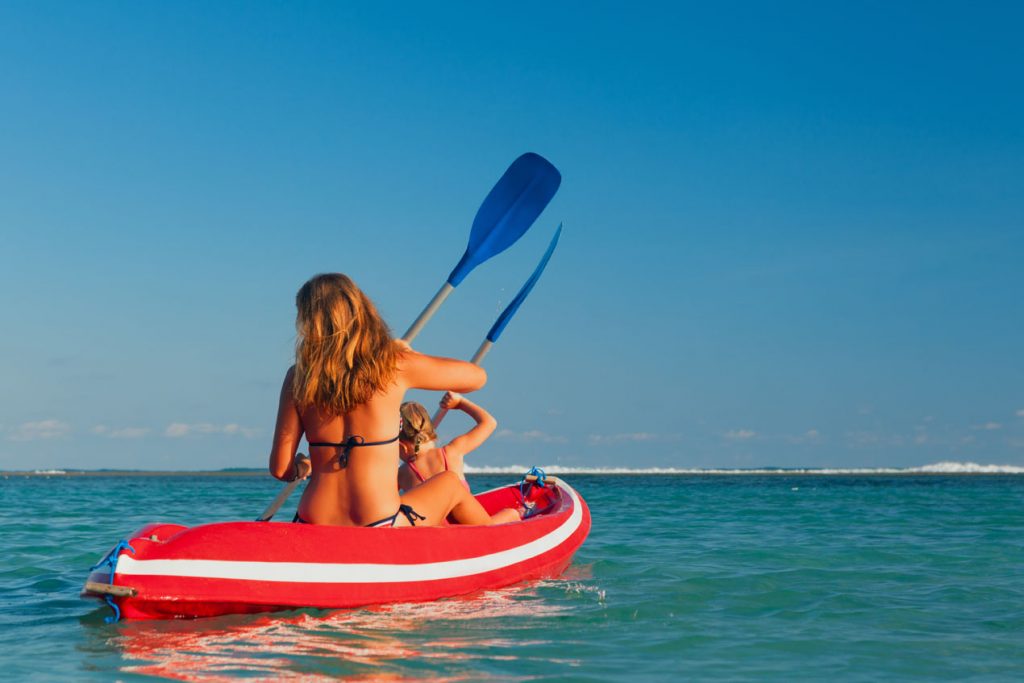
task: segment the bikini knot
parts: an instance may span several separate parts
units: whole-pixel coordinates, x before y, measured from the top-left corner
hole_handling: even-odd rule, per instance
[[[415,520],[419,520],[422,521],[427,519],[426,517],[418,513],[410,505],[404,504],[399,505],[399,512],[405,515],[412,526],[416,526]]]
[[[362,436],[356,435],[352,435],[342,444],[342,451],[338,454],[339,466],[342,468],[346,468],[348,463],[349,457],[352,449],[361,446],[365,444],[365,440]]]

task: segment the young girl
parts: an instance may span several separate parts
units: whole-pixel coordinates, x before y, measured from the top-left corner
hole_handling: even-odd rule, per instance
[[[415,525],[437,526],[449,515],[460,524],[491,524],[520,518],[515,510],[504,510],[492,518],[463,485],[456,472],[444,472],[401,497],[396,489],[399,410],[407,388],[469,392],[483,387],[487,374],[479,367],[467,362],[415,353],[406,343],[394,340],[373,304],[349,278],[341,274],[318,275],[303,285],[297,295],[297,337],[295,365],[284,376],[269,467],[271,474],[282,481],[308,475],[310,480],[300,502],[295,521],[318,524],[397,527]],[[310,463],[299,462],[294,455],[304,433],[310,445]]]
[[[403,423],[399,438],[400,456],[403,462],[398,472],[398,485],[400,489],[407,491],[424,482],[436,474],[450,471],[456,473],[468,491],[469,485],[465,478],[463,463],[465,455],[479,447],[496,430],[497,422],[486,410],[459,394],[449,391],[443,397],[440,405],[444,410],[460,409],[476,421],[476,426],[466,433],[454,439],[445,446],[438,448],[435,442],[437,436],[430,417],[425,407],[415,402],[403,403],[401,409]]]

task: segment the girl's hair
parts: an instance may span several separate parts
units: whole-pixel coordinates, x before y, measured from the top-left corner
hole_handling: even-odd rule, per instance
[[[394,380],[400,349],[394,344],[389,329],[368,297],[345,274],[319,274],[304,284],[296,295],[297,317],[296,361],[292,391],[295,402],[302,409],[314,406],[328,415],[341,415],[366,402],[375,394],[383,390]]]
[[[414,444],[417,452],[421,443],[437,439],[437,435],[428,412],[422,404],[415,402],[406,402],[401,405],[400,411],[402,422],[399,438],[403,441]]]

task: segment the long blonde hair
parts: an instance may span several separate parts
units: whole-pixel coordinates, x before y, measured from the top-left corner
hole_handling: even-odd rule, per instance
[[[317,275],[304,284],[296,295],[297,317],[296,361],[292,391],[295,402],[302,409],[313,406],[329,415],[341,415],[366,402],[374,395],[388,387],[395,377],[399,350],[394,343],[389,329],[379,315],[374,305],[349,277],[339,273]]]

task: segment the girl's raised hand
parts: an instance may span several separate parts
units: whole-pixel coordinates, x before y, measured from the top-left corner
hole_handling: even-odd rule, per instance
[[[456,408],[462,400],[462,396],[456,392],[447,391],[441,400],[440,405],[441,409],[450,410]]]

